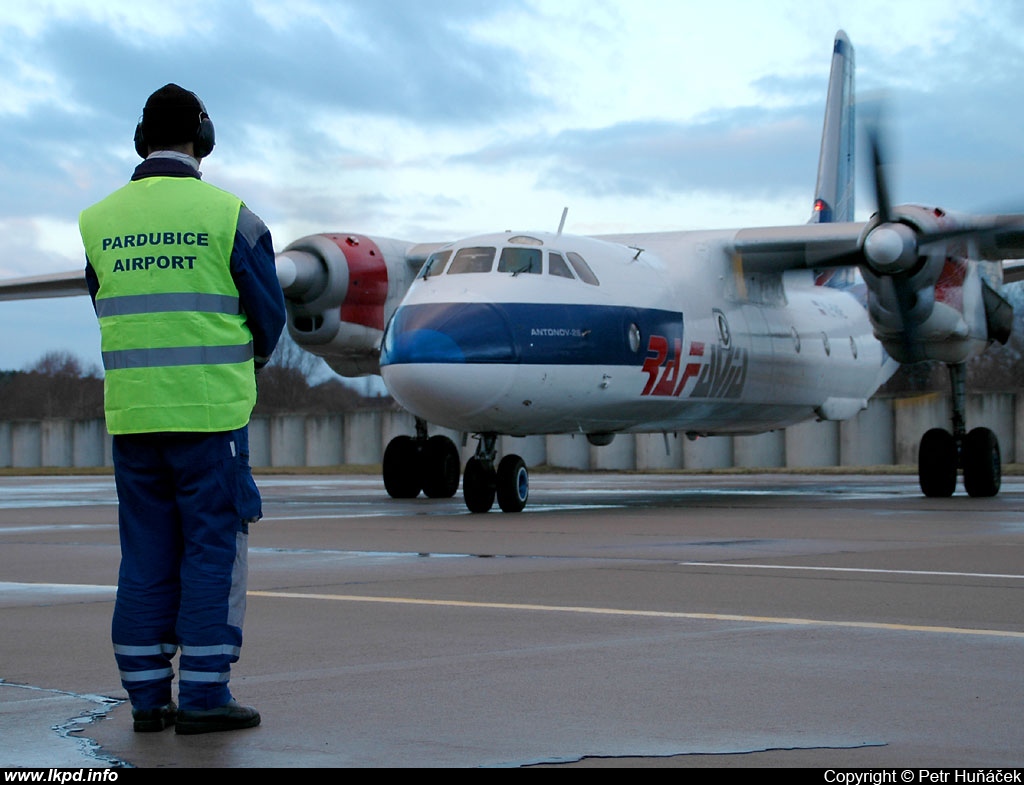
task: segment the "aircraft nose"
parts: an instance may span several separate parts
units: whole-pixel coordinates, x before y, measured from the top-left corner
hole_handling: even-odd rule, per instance
[[[439,303],[406,305],[397,310],[387,330],[382,348],[381,365],[451,363],[515,363],[519,361],[519,354],[514,337],[514,330],[506,312],[498,303]]]
[[[495,408],[514,383],[520,357],[511,320],[500,304],[488,303],[405,304],[397,310],[385,333],[381,355],[381,373],[390,392],[397,402],[410,412],[433,423],[461,429],[475,429],[479,419],[470,419],[481,412]]]

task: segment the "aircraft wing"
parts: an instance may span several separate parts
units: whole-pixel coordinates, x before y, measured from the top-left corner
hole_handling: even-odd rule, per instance
[[[919,255],[934,252],[961,238],[970,238],[976,258],[988,261],[1015,260],[1004,265],[1004,281],[1024,280],[1024,214],[966,216],[934,215],[922,209],[915,213],[905,212],[900,221],[883,223],[874,218],[871,222],[827,223],[743,229],[736,232],[733,253],[744,271],[751,273],[864,265],[882,274],[892,274],[910,269]]]
[[[38,276],[33,276],[0,281],[0,301],[65,297],[87,295],[88,291],[84,270],[78,270]]]
[[[737,231],[734,242],[734,258],[741,263],[744,272],[756,273],[781,272],[788,270],[859,265],[863,260],[863,237],[868,223],[819,223],[784,227],[771,227],[744,229]]]

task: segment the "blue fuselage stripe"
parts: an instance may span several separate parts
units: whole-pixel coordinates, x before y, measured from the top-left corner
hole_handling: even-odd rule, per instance
[[[683,337],[683,313],[666,310],[584,304],[484,303],[457,303],[405,304],[396,311],[385,336],[381,358],[381,366],[414,363],[476,363],[642,366],[646,357],[649,336],[663,336],[671,347]]]

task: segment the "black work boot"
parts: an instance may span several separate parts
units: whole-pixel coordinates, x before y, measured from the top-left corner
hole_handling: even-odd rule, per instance
[[[132,709],[134,732],[158,732],[175,724],[176,718],[176,706],[172,701],[163,706],[151,709]]]
[[[182,710],[177,712],[175,730],[177,734],[189,735],[249,728],[259,725],[261,720],[260,714],[255,708],[240,705],[233,698],[226,705],[212,709],[190,711]]]

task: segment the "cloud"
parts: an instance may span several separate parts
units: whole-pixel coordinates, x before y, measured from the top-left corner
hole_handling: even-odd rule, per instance
[[[604,196],[658,197],[697,192],[739,192],[744,198],[801,187],[811,191],[820,128],[807,113],[740,110],[694,123],[650,120],[620,123],[603,128],[566,130],[549,137],[535,137],[457,157],[457,162],[485,166],[520,166],[531,159],[539,162],[538,187]]]
[[[556,226],[563,204],[572,204],[570,226],[595,232],[799,222],[807,217],[814,184],[832,34],[846,28],[856,50],[858,90],[892,90],[894,198],[961,209],[1018,209],[1024,114],[1017,78],[1024,65],[1024,6],[999,0],[825,5],[719,3],[699,8],[644,0],[442,0],[181,2],[156,4],[125,0],[42,0],[7,10],[0,22],[0,228],[0,265],[9,275],[58,270],[81,264],[75,229],[78,211],[125,182],[138,161],[130,141],[146,96],[170,80],[201,94],[217,126],[218,149],[203,165],[205,179],[239,194],[271,227],[279,248],[300,235],[322,230],[375,233],[412,240],[444,239],[515,225]],[[863,176],[857,190],[862,212],[874,208]]]

